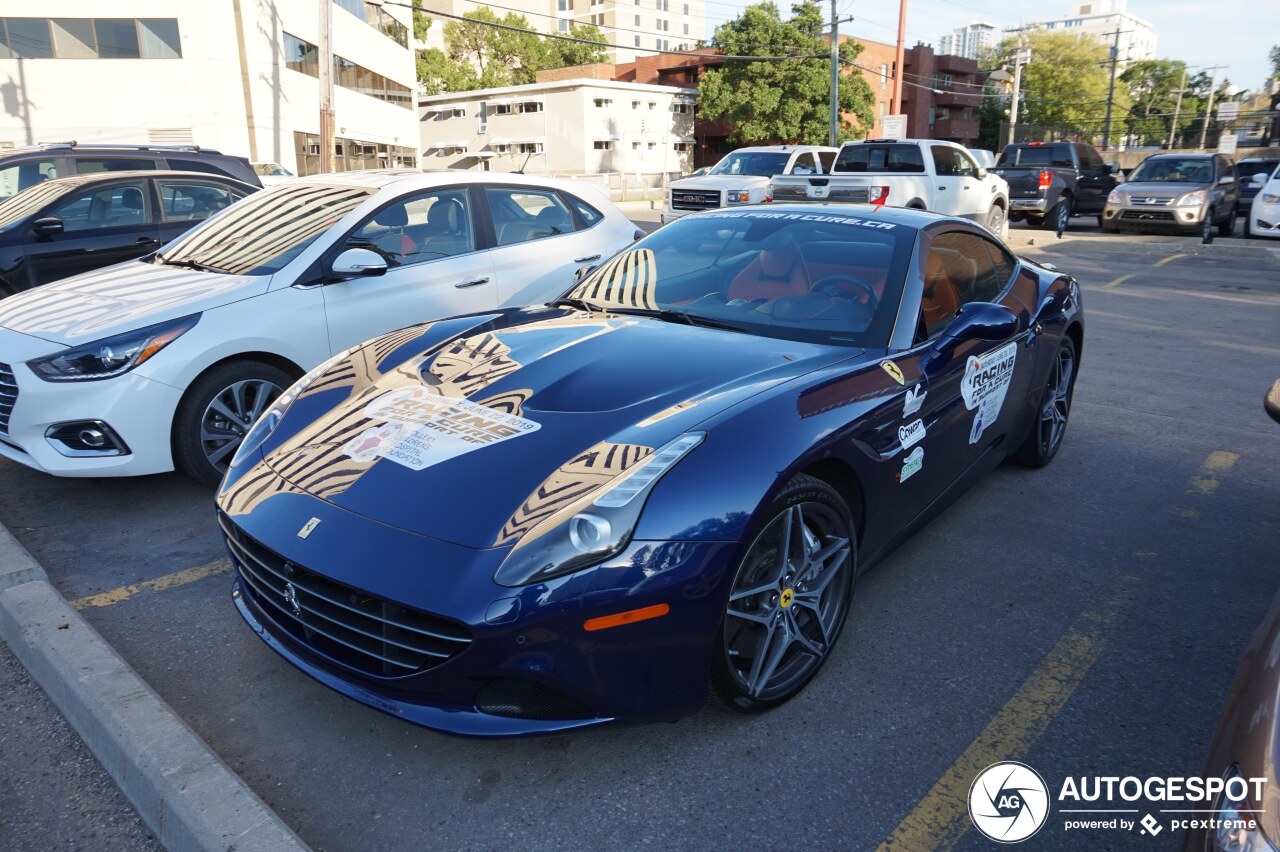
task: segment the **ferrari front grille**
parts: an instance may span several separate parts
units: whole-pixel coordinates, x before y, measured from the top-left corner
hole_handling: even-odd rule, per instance
[[[247,535],[220,512],[219,519],[245,592],[281,628],[298,641],[361,672],[384,677],[403,676],[430,669],[457,655],[471,643],[470,632],[461,624],[389,601],[334,581],[292,563]]]

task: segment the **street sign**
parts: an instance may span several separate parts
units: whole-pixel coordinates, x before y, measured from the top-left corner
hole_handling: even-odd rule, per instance
[[[1236,154],[1238,143],[1238,136],[1233,132],[1228,131],[1223,133],[1219,138],[1218,149],[1218,153],[1229,154]]]
[[[1237,120],[1239,115],[1239,102],[1224,102],[1217,105],[1217,116],[1219,121],[1226,122],[1232,122]]]
[[[883,137],[889,139],[901,139],[905,137],[906,133],[906,114],[885,115],[882,120]]]

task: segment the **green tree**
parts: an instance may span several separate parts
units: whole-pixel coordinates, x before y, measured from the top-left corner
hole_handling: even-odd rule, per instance
[[[548,49],[542,38],[530,31],[527,19],[515,13],[508,13],[500,19],[486,6],[464,14],[465,21],[451,20],[445,27],[446,52],[449,59],[458,64],[466,64],[474,71],[475,87],[485,88],[534,83],[536,71],[548,66]]]
[[[565,67],[604,62],[607,58],[605,49],[607,41],[596,25],[588,24],[572,24],[567,35],[580,39],[584,39],[594,42],[601,46],[596,46],[550,38],[548,46],[547,67]]]
[[[738,17],[719,26],[710,45],[728,54],[797,57],[780,60],[731,60],[705,73],[700,84],[699,110],[703,117],[733,123],[730,140],[737,143],[772,141],[795,143],[824,144],[828,139],[830,79],[830,60],[818,57],[829,55],[829,43],[821,36],[823,22],[821,6],[809,0],[793,4],[791,17],[784,21],[776,4],[768,0],[747,7]],[[841,141],[864,134],[872,127],[874,95],[861,74],[853,73],[840,75],[838,101],[842,117],[838,131]],[[839,47],[842,64],[851,65],[862,51],[862,45],[847,41]]]
[[[417,77],[425,93],[429,95],[470,90],[480,88],[480,83],[474,71],[470,65],[453,61],[445,52],[435,48],[419,50],[416,57]]]
[[[1176,109],[1179,129],[1185,128],[1194,118],[1199,99],[1184,96],[1179,107],[1178,90],[1182,85],[1187,68],[1184,62],[1176,60],[1159,59],[1137,61],[1130,64],[1120,76],[1131,102],[1130,110],[1123,126],[1139,145],[1162,144],[1169,138]]]
[[[420,6],[415,3],[412,12],[413,34],[416,41],[425,41],[433,22],[432,18],[429,15],[422,11]]]
[[[1024,40],[1031,50],[1031,61],[1023,66],[1019,123],[1074,126],[1101,132],[1106,107],[1110,75],[1109,50],[1100,42],[1090,37],[1039,29],[1023,35]],[[1113,111],[1113,128],[1127,114],[1130,97],[1124,86],[1117,83]],[[1002,59],[1011,69],[1018,42],[1009,38],[1001,46]]]
[[[1272,67],[1272,76],[1280,78],[1280,45],[1276,45],[1269,50],[1268,57]]]

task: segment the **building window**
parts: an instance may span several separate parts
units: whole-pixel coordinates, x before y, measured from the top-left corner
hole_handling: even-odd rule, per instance
[[[560,18],[557,23],[558,29],[561,32],[569,32],[569,23],[567,19]]]
[[[543,147],[541,143],[522,143],[518,145],[518,153],[525,154],[531,154],[542,153]]]
[[[688,16],[690,13],[690,7],[688,3],[683,3],[683,15]]]
[[[634,38],[634,47],[640,47],[641,42],[640,35],[636,35]]]
[[[880,85],[882,89],[886,89],[888,82],[888,63],[882,63],[880,67]]]
[[[513,106],[509,103],[500,103],[494,105],[494,115],[509,115],[513,113]]]
[[[602,13],[591,15],[591,24],[598,26],[603,26],[605,23],[605,15]]]
[[[638,14],[634,14],[634,26],[638,27],[641,26],[641,16]]]
[[[595,150],[612,151],[614,146],[614,142],[607,140],[596,140],[593,146]]]
[[[689,153],[693,151],[693,143],[689,142],[676,142],[672,144],[675,151],[681,153]]]
[[[613,103],[611,99],[607,98],[594,98],[593,101],[594,106],[598,108],[607,108],[611,107]]]
[[[513,147],[509,144],[498,144],[493,146],[496,152],[500,154],[509,154]]]
[[[687,36],[690,34],[690,25],[686,22],[683,26],[683,34]]]
[[[656,50],[661,51],[667,51],[669,47],[669,41],[666,39],[656,39]]]
[[[570,7],[569,0],[557,0],[557,7],[558,11],[563,12],[570,11]]]
[[[690,103],[685,103],[677,102],[672,104],[672,112],[678,114],[694,114],[694,105]]]
[[[660,11],[669,11],[669,0],[656,0],[656,8]]]
[[[182,58],[177,19],[89,18],[0,18],[0,58],[125,59],[153,59]]]
[[[599,6],[604,5],[604,0],[590,0],[590,6]]]
[[[656,26],[658,31],[666,32],[669,31],[669,21],[665,19],[658,19],[656,22]]]
[[[531,113],[542,112],[544,107],[543,103],[539,101],[529,101],[527,102],[522,102],[516,105],[520,113]]]
[[[648,150],[655,150],[657,147],[657,143],[651,141],[647,142],[647,146]]]
[[[642,143],[638,141],[632,141],[631,146],[632,150],[640,150],[642,146]]]
[[[656,102],[648,102],[648,109],[651,111],[655,110],[657,105]]]
[[[334,78],[335,84],[351,90],[410,110],[414,110],[413,93],[408,87],[340,57],[334,55]],[[318,76],[318,49],[313,45],[285,32],[283,39],[286,68],[314,77]]]

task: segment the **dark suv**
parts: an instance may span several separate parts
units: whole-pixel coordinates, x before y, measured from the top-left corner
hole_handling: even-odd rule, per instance
[[[214,174],[155,170],[90,174],[42,182],[0,203],[0,296],[149,254],[214,214],[259,189],[244,182]]]
[[[0,154],[0,202],[41,181],[99,172],[167,169],[205,173],[233,178],[256,187],[263,186],[247,159],[223,154],[215,150],[193,146],[80,145],[70,142],[11,149]]]
[[[1252,157],[1239,160],[1236,164],[1240,185],[1240,195],[1239,214],[1247,216],[1254,198],[1275,171],[1280,165],[1280,157]]]

